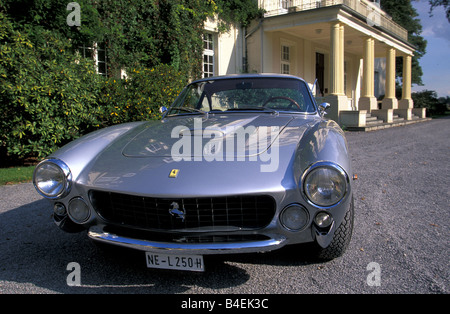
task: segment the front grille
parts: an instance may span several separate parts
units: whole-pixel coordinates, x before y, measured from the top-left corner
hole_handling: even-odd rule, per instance
[[[250,229],[257,229],[267,226],[271,221],[275,213],[276,206],[273,198],[267,195],[214,197],[202,198],[175,198],[171,199],[135,196],[126,194],[97,191],[90,191],[90,200],[97,213],[109,223],[143,229],[171,230],[197,228],[231,227]]]

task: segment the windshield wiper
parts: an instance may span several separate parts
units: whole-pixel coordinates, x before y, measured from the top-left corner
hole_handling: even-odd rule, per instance
[[[179,107],[177,108],[171,108],[171,110],[175,111],[179,110],[184,111],[191,113],[197,112],[200,113],[205,114],[209,113],[202,110],[193,108],[183,107]]]
[[[226,112],[231,111],[255,111],[253,110],[261,111],[269,113],[279,114],[279,112],[278,111],[271,108],[259,107],[248,107],[244,108],[231,108],[226,110]]]

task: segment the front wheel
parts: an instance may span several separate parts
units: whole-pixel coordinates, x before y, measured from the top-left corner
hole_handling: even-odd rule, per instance
[[[354,212],[354,202],[352,197],[350,205],[345,215],[344,219],[336,231],[330,244],[325,248],[320,247],[316,242],[315,252],[317,257],[322,260],[330,260],[334,259],[343,255],[347,248],[350,242],[353,230]]]

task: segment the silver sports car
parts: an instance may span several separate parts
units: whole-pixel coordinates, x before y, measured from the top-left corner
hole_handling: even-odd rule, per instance
[[[201,79],[188,85],[169,108],[161,108],[164,117],[159,121],[144,121],[118,125],[93,132],[68,144],[37,165],[33,181],[38,192],[53,203],[53,220],[62,229],[68,232],[87,231],[88,236],[95,241],[131,248],[144,251],[147,267],[204,271],[203,255],[214,254],[272,251],[288,245],[310,243],[318,257],[327,260],[344,254],[352,234],[354,213],[352,187],[352,173],[346,140],[337,123],[323,118],[328,104],[317,105],[306,82],[295,76],[259,74],[229,76]]]

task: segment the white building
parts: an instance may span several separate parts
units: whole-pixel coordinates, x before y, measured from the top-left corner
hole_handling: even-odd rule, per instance
[[[254,21],[245,29],[236,26],[226,33],[217,33],[216,22],[210,19],[205,26],[203,64],[204,62],[204,76],[213,76],[246,72],[257,73],[282,73],[295,75],[303,78],[312,86],[318,80],[314,92],[316,97],[331,104],[328,117],[347,127],[363,128],[376,123],[392,123],[400,119],[407,121],[425,117],[425,109],[414,109],[411,97],[411,60],[415,50],[414,46],[409,43],[407,31],[396,23],[380,8],[379,3],[366,0],[258,0],[259,6],[265,10],[264,17]],[[401,99],[395,99],[395,63],[396,57],[403,57],[403,91]],[[383,95],[385,97],[378,103],[377,98]]]

